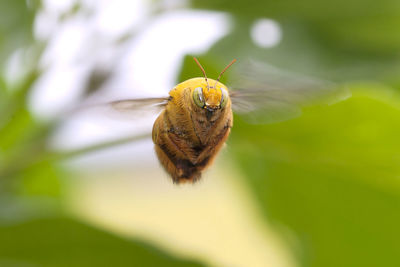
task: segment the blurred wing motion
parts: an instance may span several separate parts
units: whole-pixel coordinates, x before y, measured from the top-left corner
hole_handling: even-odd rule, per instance
[[[119,111],[131,111],[149,109],[153,109],[160,110],[167,104],[168,100],[168,98],[142,98],[140,99],[130,99],[114,101],[109,103],[111,107]]]
[[[127,99],[114,101],[105,103],[89,104],[85,104],[79,107],[73,109],[73,111],[68,114],[69,116],[73,115],[77,113],[90,113],[112,118],[113,119],[120,119],[129,120],[133,118],[143,117],[150,115],[154,115],[161,111],[168,101],[168,96],[163,98],[149,98]]]
[[[301,115],[301,108],[307,106],[325,104],[332,104],[347,98],[352,95],[349,90],[331,82],[305,76],[279,69],[270,65],[258,62],[249,62],[240,72],[240,76],[244,76],[239,79],[237,84],[232,86],[232,90],[230,93],[233,111],[247,118],[252,123],[271,123],[283,121]]]
[[[155,115],[157,114],[164,108],[168,101],[168,97],[164,98],[148,98],[128,99],[113,101],[106,104],[112,109],[107,113],[111,116],[116,119],[124,119],[143,118]]]

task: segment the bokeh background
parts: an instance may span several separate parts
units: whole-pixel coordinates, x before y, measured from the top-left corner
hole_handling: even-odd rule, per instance
[[[400,78],[400,2],[396,0],[280,1],[190,0],[42,0],[0,0],[0,266],[240,266],[309,267],[400,266]],[[236,115],[231,137],[215,164],[204,173],[202,181],[194,185],[174,186],[158,164],[148,135],[156,114],[145,112],[121,116],[105,110],[71,112],[75,107],[125,98],[165,96],[176,83],[201,74],[191,56],[199,58],[210,77],[215,77],[230,60],[256,59],[288,70],[334,81],[352,90],[352,97],[333,105],[307,108],[301,117],[272,125],[253,125]],[[237,77],[233,66],[222,81],[228,84]]]

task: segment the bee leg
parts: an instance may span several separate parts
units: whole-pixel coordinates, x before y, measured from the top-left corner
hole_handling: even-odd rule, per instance
[[[170,175],[172,178],[174,183],[178,184],[188,182],[194,182],[200,179],[201,175],[200,171],[195,168],[197,167],[190,162],[191,161],[181,159],[177,159],[166,153],[159,145],[155,145],[155,150],[161,164],[164,168]]]
[[[161,164],[164,168],[171,176],[174,181],[174,183],[178,176],[177,169],[174,162],[171,159],[164,151],[164,150],[159,147],[161,146],[155,145],[155,150],[159,160]]]

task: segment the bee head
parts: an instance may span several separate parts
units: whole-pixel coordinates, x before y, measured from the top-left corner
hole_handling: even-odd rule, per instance
[[[228,92],[226,86],[218,82],[224,72],[234,63],[236,62],[236,59],[232,60],[221,72],[216,80],[210,79],[207,78],[206,73],[204,69],[198,60],[194,57],[195,62],[196,62],[203,73],[204,77],[205,84],[199,84],[200,86],[194,88],[193,94],[193,99],[196,105],[207,110],[207,111],[212,112],[218,109],[224,108],[229,97]],[[212,82],[213,86],[210,86],[209,80]]]
[[[225,85],[209,78],[210,82],[215,82],[216,86],[210,87],[209,88],[207,83],[201,82],[197,84],[193,91],[193,101],[198,107],[203,108],[209,111],[213,111],[224,108],[226,104],[229,97],[228,91]],[[201,79],[200,77],[196,79]]]

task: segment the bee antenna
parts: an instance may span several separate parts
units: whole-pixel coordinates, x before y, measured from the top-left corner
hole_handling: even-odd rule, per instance
[[[222,70],[217,79],[214,87],[216,87],[217,84],[224,72],[232,65],[238,60],[234,59]]]
[[[208,81],[205,70],[204,69],[196,57],[193,57],[193,58],[203,73],[206,81],[207,83],[207,88],[209,89],[210,87],[208,83]]]

